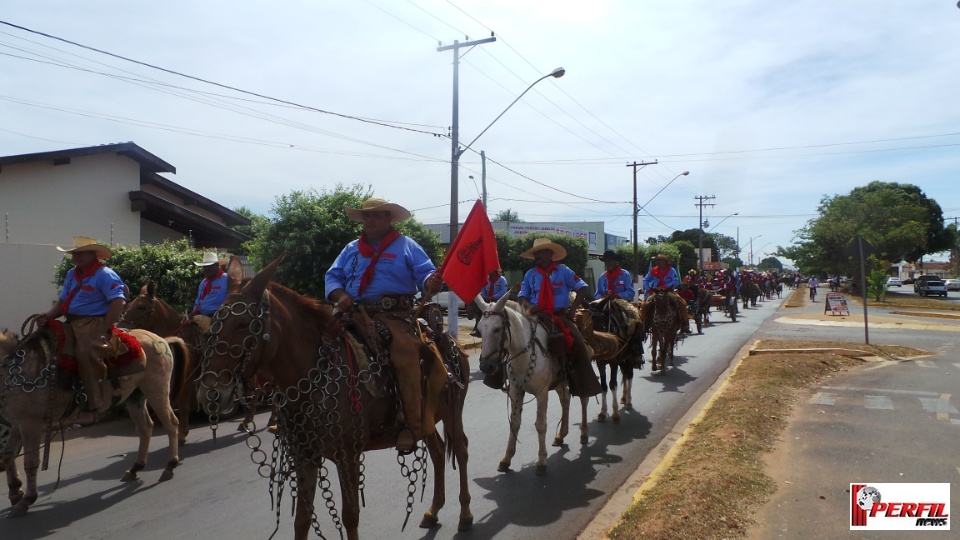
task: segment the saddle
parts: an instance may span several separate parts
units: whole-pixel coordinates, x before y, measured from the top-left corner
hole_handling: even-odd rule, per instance
[[[119,389],[119,378],[139,373],[144,371],[143,351],[136,337],[113,326],[108,330],[105,341],[98,338],[93,338],[87,333],[82,333],[79,337],[73,325],[69,323],[64,324],[56,321],[50,321],[50,326],[58,336],[59,357],[73,359],[73,364],[76,364],[76,345],[78,339],[93,339],[91,349],[94,354],[94,360],[101,362],[106,369],[107,375],[115,389]]]

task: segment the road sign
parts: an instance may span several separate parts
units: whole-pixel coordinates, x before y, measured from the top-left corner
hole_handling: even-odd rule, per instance
[[[829,313],[832,315],[850,315],[845,296],[841,293],[831,292],[826,294],[825,310],[824,313]]]

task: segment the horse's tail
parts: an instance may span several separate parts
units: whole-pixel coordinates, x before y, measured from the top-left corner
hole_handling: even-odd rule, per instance
[[[191,363],[192,359],[186,344],[181,338],[175,337],[167,337],[166,340],[173,354],[173,371],[171,375],[171,382],[170,399],[172,403],[177,402],[188,385],[186,379],[192,368]]]

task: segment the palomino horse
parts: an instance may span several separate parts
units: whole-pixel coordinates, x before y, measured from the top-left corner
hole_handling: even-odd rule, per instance
[[[674,351],[681,326],[676,306],[667,289],[657,288],[647,301],[652,303],[652,307],[644,310],[644,326],[651,335],[651,371],[656,373],[658,364],[662,375],[666,370],[666,362],[669,357],[670,366],[674,368]]]
[[[50,327],[45,327],[20,340],[11,332],[4,330],[0,336],[0,413],[11,423],[11,432],[2,454],[12,508],[9,517],[22,517],[38,497],[37,478],[43,434],[47,434],[47,445],[53,427],[72,410],[78,391],[62,389],[69,383],[69,376],[60,372],[59,365],[58,337]],[[187,354],[185,344],[178,338],[164,339],[148,331],[132,330],[142,350],[141,357],[145,363],[145,371],[120,378],[120,394],[139,435],[139,446],[135,463],[123,474],[122,481],[133,481],[145,466],[154,423],[146,406],[147,401],[158,416],[168,436],[169,458],[159,481],[173,478],[173,470],[178,464],[177,421],[169,401],[172,386],[183,386],[184,374],[174,370],[174,356]],[[24,447],[24,467],[27,485],[24,493],[16,466],[17,448]]]
[[[259,438],[251,433],[248,442],[261,475],[271,479],[271,493],[275,494],[277,505],[286,481],[296,493],[294,526],[296,539],[306,539],[312,525],[322,538],[314,504],[319,479],[324,505],[339,529],[346,528],[348,540],[357,540],[361,498],[365,484],[363,451],[393,448],[399,430],[394,420],[400,406],[392,367],[383,355],[374,354],[347,331],[345,317],[334,313],[334,306],[309,298],[270,281],[282,256],[244,283],[242,264],[233,256],[228,266],[229,294],[225,304],[217,311],[212,328],[213,344],[204,358],[204,371],[201,381],[205,386],[215,379],[235,378],[247,384],[258,371],[272,374],[272,398],[280,408],[272,463],[266,463],[266,454],[259,446]],[[467,471],[467,438],[463,431],[462,414],[469,376],[468,357],[456,347],[443,353],[451,375],[439,401],[436,417],[443,422],[444,438],[437,431],[425,438],[434,469],[432,503],[419,525],[425,529],[438,523],[437,515],[445,502],[444,450],[460,469],[460,515],[458,531],[473,527]],[[413,453],[419,467],[408,468],[401,455],[401,467],[408,481],[407,511],[409,516],[419,471],[424,474],[425,458],[422,446]],[[343,511],[337,514],[328,476],[326,459],[334,463],[339,474]],[[428,316],[438,324],[442,316],[438,306]],[[375,332],[376,324],[371,324],[368,331]]]
[[[642,353],[643,329],[637,309],[627,301],[620,300],[615,307],[613,299],[600,299],[589,304],[589,309],[578,310],[575,320],[585,341],[593,353],[593,359],[597,364],[602,391],[600,412],[597,418],[597,422],[604,422],[607,417],[607,398],[608,390],[612,393],[610,417],[615,424],[620,422],[620,416],[617,395],[618,370],[623,372],[623,384],[622,395],[619,402],[623,404],[625,409],[632,408],[632,384],[635,367],[643,367]],[[630,310],[625,318],[612,313],[612,309],[622,310]],[[608,368],[610,374],[609,385],[607,381]]]
[[[194,322],[185,319],[183,315],[155,294],[155,287],[152,280],[148,280],[142,287],[138,296],[128,302],[118,324],[122,328],[141,328],[162,336],[176,336],[184,340],[189,348],[191,363],[186,370],[188,384],[174,402],[180,423],[179,443],[183,445],[189,432],[189,413],[202,408],[208,415],[215,410],[220,417],[231,417],[238,407],[233,386],[219,387],[210,392],[202,391],[194,384],[201,374],[198,359],[203,358],[203,348],[205,341],[204,331]],[[248,407],[245,413],[245,423],[250,422],[256,411],[255,407]],[[215,403],[210,399],[213,394],[221,398]]]
[[[509,398],[511,406],[510,432],[506,451],[498,466],[498,471],[506,473],[516,452],[517,435],[520,427],[524,397],[526,393],[533,395],[537,403],[537,409],[535,425],[538,435],[539,449],[535,474],[544,475],[547,468],[545,438],[547,426],[546,417],[549,390],[556,391],[560,399],[562,410],[561,422],[553,442],[553,446],[561,446],[569,430],[570,392],[561,361],[551,355],[547,347],[548,332],[537,317],[528,318],[520,314],[518,303],[508,300],[509,295],[504,295],[495,303],[486,303],[479,294],[475,301],[482,311],[482,316],[478,326],[482,341],[480,370],[489,376],[504,368],[509,384]],[[580,442],[585,445],[588,439],[587,398],[581,397],[582,414]]]

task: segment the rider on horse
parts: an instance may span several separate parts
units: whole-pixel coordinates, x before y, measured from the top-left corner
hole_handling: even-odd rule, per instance
[[[228,276],[220,267],[220,262],[215,252],[204,252],[202,260],[192,264],[202,268],[204,279],[200,282],[196,299],[191,315],[191,319],[198,324],[205,333],[209,333],[210,319],[227,298]]]
[[[600,259],[605,265],[606,270],[600,277],[597,284],[597,288],[594,299],[609,298],[621,298],[628,301],[633,301],[636,295],[636,292],[633,286],[632,277],[629,272],[621,268],[620,264],[621,256],[612,250],[608,250],[603,253]]]
[[[643,306],[644,320],[652,320],[653,304],[648,299],[655,289],[667,289],[669,296],[677,309],[681,330],[685,334],[691,333],[689,325],[689,316],[686,303],[675,291],[680,283],[677,271],[672,267],[668,255],[660,253],[654,258],[655,266],[651,265],[649,272],[643,279],[644,295],[645,300]]]
[[[589,287],[572,269],[558,262],[567,256],[566,249],[544,237],[535,240],[532,247],[520,256],[534,261],[536,265],[525,274],[518,297],[520,305],[531,316],[541,313],[546,315],[540,319],[549,319],[548,326],[563,334],[565,355],[568,360],[568,369],[571,395],[582,397],[594,396],[601,392],[599,381],[591,365],[588,349],[573,319],[576,310],[583,302]],[[569,297],[569,292],[575,292],[576,296],[572,303]],[[545,280],[548,286],[543,286]]]
[[[398,452],[407,453],[415,449],[417,441],[434,433],[434,414],[437,404],[434,399],[424,399],[424,395],[436,397],[448,378],[442,360],[435,348],[425,346],[420,337],[409,333],[408,315],[415,302],[415,294],[422,289],[425,298],[432,296],[440,290],[442,281],[433,263],[420,245],[394,228],[393,223],[405,220],[412,214],[404,207],[379,198],[371,198],[364,201],[359,209],[344,207],[347,217],[362,224],[363,231],[359,239],[351,242],[344,248],[325,275],[326,296],[342,312],[357,316],[353,309],[356,302],[374,318],[377,333],[389,333],[389,359],[395,370],[402,409],[398,414],[401,425],[396,444]]]
[[[125,286],[120,277],[111,269],[100,262],[113,254],[110,248],[86,237],[74,237],[74,245],[70,250],[57,246],[57,250],[71,255],[75,268],[69,272],[55,304],[36,321],[41,326],[61,316],[65,317],[75,337],[73,355],[76,359],[86,395],[88,409],[96,414],[105,412],[110,406],[113,389],[106,377],[106,366],[102,359],[116,356],[115,352],[121,347],[119,339],[112,331],[116,322],[120,319],[125,303]],[[131,366],[130,372],[143,371],[142,360],[138,360],[137,365]]]

